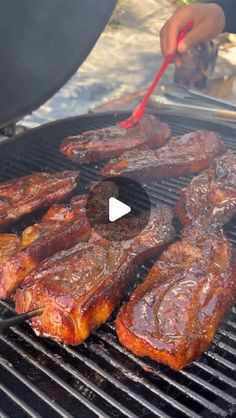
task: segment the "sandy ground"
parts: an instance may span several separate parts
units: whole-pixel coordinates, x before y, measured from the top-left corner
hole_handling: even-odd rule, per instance
[[[56,119],[85,113],[90,109],[132,92],[149,84],[162,60],[159,39],[159,31],[165,21],[172,13],[176,6],[171,0],[120,0],[118,6],[105,30],[87,59],[71,80],[50,100],[31,115],[25,117],[24,124],[32,126]],[[234,89],[234,76],[224,88],[225,75],[233,74],[236,61],[236,48],[231,48],[222,50],[217,62],[217,67],[214,75],[215,81],[210,92],[216,96],[227,97],[233,101],[236,97]],[[169,70],[162,83],[173,81],[173,66]]]

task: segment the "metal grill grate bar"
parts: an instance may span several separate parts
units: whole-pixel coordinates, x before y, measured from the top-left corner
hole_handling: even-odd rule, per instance
[[[210,383],[209,381],[205,381],[205,380],[198,376],[196,376],[192,373],[182,370],[180,373],[184,376],[188,378],[189,380],[193,381],[199,385],[200,385],[208,391],[211,391],[216,395],[226,401],[233,404],[234,405],[236,405],[236,399],[223,391],[219,389],[215,386]]]
[[[228,320],[227,323],[227,325],[231,327],[236,330],[236,324],[232,321]]]
[[[18,346],[17,344],[13,344],[9,339],[2,335],[0,335],[0,340],[5,342],[7,346],[8,346],[23,357],[26,361],[30,363],[37,369],[41,370],[45,375],[49,377],[60,386],[81,403],[83,404],[98,416],[101,416],[105,418],[109,418],[110,417],[92,403],[78,393],[75,389],[70,386],[63,380],[57,376],[42,364],[38,361],[33,358],[29,355],[25,353],[23,349]],[[12,326],[12,330],[17,333],[17,330]]]
[[[218,347],[231,354],[234,356],[236,356],[236,349],[235,349],[227,344],[221,341],[220,341],[216,343],[217,347]]]
[[[230,339],[232,343],[235,343],[236,341],[236,335],[233,335],[232,332],[228,331],[225,329],[221,329],[217,332],[221,335],[229,339],[229,341]],[[226,323],[225,327],[227,325]]]
[[[135,418],[135,415],[133,414],[126,408],[117,402],[101,389],[92,383],[77,370],[68,363],[64,364],[61,360],[54,356],[54,361],[56,365],[72,375],[77,379],[106,400],[110,404],[122,412],[126,417]],[[37,340],[35,341],[27,335],[19,330],[14,328],[14,332],[18,335],[23,339],[28,342],[39,351],[49,358],[52,358],[53,353],[48,351],[47,349],[40,344]]]
[[[7,387],[0,383],[0,390],[6,394],[8,398],[10,398],[15,403],[20,406],[20,407],[24,413],[26,413],[36,418],[44,418],[39,414],[32,408],[28,405],[13,392]]]
[[[147,385],[143,378],[138,377],[133,373],[126,369],[124,365],[117,361],[113,359],[111,360],[109,356],[102,349],[98,344],[97,347],[94,343],[93,346],[88,348],[90,349],[90,350],[101,357],[110,365],[114,368],[118,370],[125,375],[125,377],[129,379],[131,382],[136,381],[146,389],[147,388],[154,394],[159,398],[166,402],[169,402],[172,407],[174,406],[175,408],[182,412],[188,413],[187,414],[187,416],[195,417],[197,416],[192,410],[191,413],[186,409],[188,408],[184,408],[182,404],[180,404],[175,400],[169,396],[165,393],[158,389],[154,386],[150,384]]]
[[[0,417],[3,418],[12,418],[8,415],[7,415],[0,407]]]
[[[216,378],[220,381],[229,386],[231,386],[236,389],[236,382],[225,374],[214,368],[200,361],[196,362],[194,362],[193,365],[196,366],[197,369],[200,369],[208,373],[215,378]]]
[[[70,373],[97,393],[113,405],[119,408],[119,410],[123,412],[125,417],[137,417],[109,396],[90,382],[80,373],[75,369],[69,366],[69,363],[65,364],[60,361],[55,357],[54,362],[59,366],[57,367],[61,367]],[[12,331],[23,339],[28,342],[37,349],[37,350],[46,355],[50,358],[52,357],[53,353],[51,353],[47,350],[39,343],[37,339],[35,340],[34,340],[25,333],[21,332],[18,328],[12,327]],[[2,301],[1,303],[6,307],[8,307],[8,304]],[[12,307],[8,308],[13,311]],[[167,414],[166,417],[168,417]]]
[[[72,356],[76,357],[88,365],[93,370],[97,373],[98,373],[106,379],[113,385],[124,392],[129,394],[129,396],[141,405],[146,408],[156,416],[159,417],[167,418],[171,418],[171,417],[146,400],[141,395],[134,392],[131,392],[129,387],[124,384],[119,380],[113,377],[113,376],[102,369],[98,364],[91,360],[86,357],[82,356],[68,347],[66,347],[66,351],[72,355]],[[168,399],[168,395],[166,395],[167,397]]]
[[[216,407],[213,403],[205,399],[200,395],[193,391],[188,387],[187,391],[188,397],[192,397],[193,400],[198,402],[210,411],[223,417],[225,416],[225,411],[220,408]],[[98,336],[115,348],[131,359],[137,364],[139,364],[135,356],[129,353],[118,344],[117,345],[113,339],[111,343],[109,340],[109,335],[105,334],[103,337],[100,332],[98,332]],[[169,384],[173,386],[179,390],[186,395],[186,387],[172,379],[167,376],[167,374],[163,374],[162,372],[158,371],[158,377],[162,379]],[[155,389],[151,385],[147,383],[142,381],[143,384],[151,390]],[[123,365],[121,365],[116,361],[116,367],[121,367],[119,368],[124,369]],[[181,404],[179,409],[183,410],[183,405]],[[105,356],[104,352],[99,354],[104,357]],[[114,360],[112,360],[112,365],[114,365]],[[166,396],[163,392],[162,396]],[[176,403],[175,405],[176,409],[177,407]],[[190,414],[193,414],[192,410]],[[127,369],[127,374],[129,373]],[[208,389],[210,390],[210,386]],[[170,398],[172,402],[172,398]]]
[[[49,408],[54,410],[60,416],[64,418],[68,418],[68,412],[62,408],[58,405],[52,403],[52,398],[48,397],[46,393],[41,391],[32,381],[30,381],[24,377],[22,373],[20,373],[15,369],[8,365],[4,359],[4,358],[0,357],[0,365],[20,381],[32,392],[36,395],[44,402],[48,405]]]
[[[224,366],[226,368],[228,368],[233,371],[236,371],[236,367],[235,364],[221,356],[210,350],[209,350],[204,354],[207,356],[213,359],[217,362]]]

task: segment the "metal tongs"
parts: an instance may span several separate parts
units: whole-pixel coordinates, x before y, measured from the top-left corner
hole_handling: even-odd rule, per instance
[[[8,319],[6,319],[0,320],[0,332],[1,332],[10,327],[16,325],[25,321],[35,316],[41,315],[44,309],[42,307],[35,310],[21,314],[17,315],[15,315],[12,317]]]
[[[212,97],[202,93],[192,90],[180,85],[176,84],[169,84],[160,86],[159,90],[162,95],[169,99],[174,101],[187,100],[188,102],[192,101],[193,103],[197,102],[207,106],[220,108],[229,110],[236,111],[236,105],[220,99]]]
[[[180,111],[190,114],[202,113],[204,117],[208,117],[221,119],[231,121],[236,121],[236,105],[230,103],[219,99],[212,98],[209,96],[193,91],[181,86],[169,84],[170,85],[161,86],[156,94],[152,97],[150,105],[156,107],[171,111]]]

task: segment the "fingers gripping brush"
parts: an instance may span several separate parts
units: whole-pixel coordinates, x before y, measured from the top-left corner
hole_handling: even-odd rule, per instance
[[[171,54],[167,55],[162,64],[151,85],[143,99],[134,111],[132,115],[128,118],[125,120],[120,122],[119,125],[123,128],[127,129],[132,127],[141,119],[143,115],[148,102],[158,82],[159,82],[163,75],[166,69],[171,62],[173,58],[174,54]],[[180,32],[177,39],[177,45],[183,40],[185,36],[193,26],[193,22],[190,22],[186,24],[186,26]]]

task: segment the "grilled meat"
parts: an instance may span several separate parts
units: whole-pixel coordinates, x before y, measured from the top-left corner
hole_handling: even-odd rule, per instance
[[[38,270],[27,278],[16,293],[16,312],[21,313],[43,306],[45,307],[42,315],[31,320],[32,326],[36,333],[69,344],[76,345],[85,340],[94,329],[107,320],[129,285],[136,265],[146,259],[161,251],[174,237],[174,230],[172,226],[172,211],[168,206],[159,205],[152,213],[147,227],[136,237],[125,242],[111,241],[92,235],[88,242],[77,244],[74,248],[58,253],[42,263]],[[129,227],[138,222],[137,218],[129,220]]]
[[[43,241],[46,236],[52,237],[53,234],[57,235],[58,232],[62,227],[67,226],[79,221],[83,218],[85,218],[86,213],[85,209],[87,200],[85,195],[79,195],[74,197],[69,204],[55,204],[51,206],[43,217],[41,222],[28,227],[22,233],[22,247],[26,248],[32,243],[41,237]]]
[[[157,181],[167,177],[171,177],[178,176],[190,173],[196,173],[207,168],[214,157],[225,152],[225,146],[216,133],[201,130],[184,135],[178,139],[171,138],[168,144],[156,151],[146,150],[140,151],[134,150],[123,154],[120,158],[114,159],[107,163],[103,168],[101,172],[103,176],[109,177],[114,176],[124,176],[141,181]]]
[[[222,225],[229,221],[236,211],[236,152],[229,152],[217,159],[216,159],[209,169],[196,177],[195,176],[188,186],[180,191],[180,198],[177,205],[176,210],[177,215],[184,225],[189,224],[198,224],[203,225],[218,224]]]
[[[117,125],[92,131],[88,131],[73,137],[66,138],[61,144],[60,151],[70,159],[83,163],[88,163],[108,158],[117,157],[127,150],[136,149],[156,148],[165,144],[170,136],[170,129],[168,125],[160,122],[158,118],[147,113],[136,126],[127,130]]]
[[[7,181],[0,184],[0,229],[17,220],[24,215],[30,213],[39,208],[48,206],[67,197],[75,187],[79,173],[75,171],[63,171],[65,172],[53,173],[48,173],[42,172]]]
[[[21,241],[17,234],[0,234],[0,263],[4,262],[13,254],[20,249],[21,243]]]
[[[42,222],[29,227],[23,232],[19,243],[14,244],[15,237],[10,238],[9,251],[5,254],[5,258],[1,260],[1,251],[5,252],[1,248],[1,244],[5,236],[0,234],[0,298],[4,298],[8,297],[30,272],[36,268],[46,258],[54,254],[58,251],[68,248],[74,245],[79,241],[87,240],[90,236],[90,227],[85,215],[85,208],[86,200],[84,196],[78,196],[72,200],[71,205],[56,205],[52,206],[43,218]]]
[[[146,356],[168,365],[175,370],[179,370],[194,360],[206,350],[210,344],[221,320],[232,303],[236,288],[236,259],[235,250],[228,242],[221,232],[213,230],[207,231],[202,228],[196,228],[185,229],[181,241],[173,244],[163,253],[150,271],[144,282],[134,291],[129,302],[122,307],[117,317],[116,326],[119,339],[122,344],[137,355]]]
[[[86,195],[78,195],[71,200],[70,204],[64,205],[54,204],[47,212],[42,219],[42,222],[28,227],[22,232],[22,236],[17,240],[21,241],[14,251],[12,243],[12,251],[7,252],[3,263],[1,263],[1,251],[5,251],[1,247],[1,241],[5,235],[0,235],[0,298],[7,298],[31,271],[37,268],[44,259],[53,255],[57,252],[72,247],[78,242],[88,240],[91,234],[91,228],[87,219],[86,212],[89,212],[89,216],[98,222],[103,222],[106,217],[104,208],[107,201],[107,190],[100,187],[98,195],[99,199],[88,203]]]

